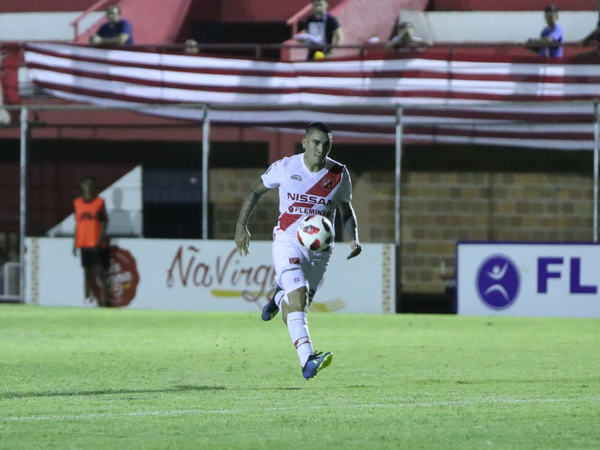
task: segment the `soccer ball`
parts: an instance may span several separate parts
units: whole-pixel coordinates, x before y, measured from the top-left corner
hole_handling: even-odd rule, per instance
[[[327,218],[317,215],[308,215],[299,223],[297,234],[299,242],[306,248],[312,251],[322,251],[327,250],[332,242],[333,238],[332,224]]]

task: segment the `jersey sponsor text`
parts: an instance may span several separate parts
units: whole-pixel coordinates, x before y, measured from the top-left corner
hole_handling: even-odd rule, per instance
[[[327,206],[331,206],[333,200],[311,195],[288,192],[287,195],[288,199],[295,201],[309,202],[310,203]]]

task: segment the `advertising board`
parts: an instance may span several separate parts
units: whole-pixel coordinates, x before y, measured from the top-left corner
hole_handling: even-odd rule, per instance
[[[233,241],[208,240],[204,241],[120,238],[112,241],[109,277],[113,302],[116,306],[140,309],[222,311],[260,311],[275,289],[274,272],[271,259],[271,242],[251,242],[249,256],[239,257]],[[311,307],[313,311],[360,313],[395,313],[395,287],[394,246],[387,244],[364,244],[362,254],[357,258],[346,260],[349,248],[345,243],[336,244],[327,272]],[[83,306],[83,273],[79,258],[71,255],[73,240],[66,238],[27,238],[26,301],[40,305],[63,306]]]
[[[518,243],[459,243],[457,247],[457,290],[458,314],[469,315],[548,316],[559,317],[600,317],[600,245],[587,243],[568,244]]]

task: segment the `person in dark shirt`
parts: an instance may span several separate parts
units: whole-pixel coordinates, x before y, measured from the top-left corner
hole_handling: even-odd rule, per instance
[[[108,21],[101,25],[97,32],[89,38],[89,44],[94,46],[129,45],[133,45],[133,36],[131,23],[127,20],[121,18],[121,9],[117,6],[109,6],[106,11],[106,14]]]
[[[327,0],[311,0],[313,10],[311,14],[303,25],[307,32],[295,37],[298,41],[306,43],[310,45],[308,59],[314,59],[315,52],[323,52],[327,58],[334,55],[334,50],[330,45],[343,45],[344,41],[344,37],[343,30],[336,18],[327,12],[328,4]]]

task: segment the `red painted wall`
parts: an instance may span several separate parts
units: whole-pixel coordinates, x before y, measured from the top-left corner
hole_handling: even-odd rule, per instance
[[[310,3],[309,0],[296,0],[274,1],[269,2],[262,0],[192,0],[189,13],[192,20],[211,20],[231,22],[266,21],[273,21],[286,20],[300,10],[306,5]],[[84,11],[98,0],[0,0],[0,13],[17,12],[35,12]],[[330,8],[335,7],[343,0],[329,0]],[[171,1],[162,1],[162,5],[168,7],[174,3]],[[156,5],[146,3],[146,9],[151,10]],[[115,0],[114,3],[123,5],[126,1]]]
[[[221,0],[221,20],[227,22],[269,21],[284,21],[288,19],[310,3],[308,0],[265,1],[263,0]],[[329,0],[328,4],[330,9],[336,7],[343,0]]]
[[[205,21],[221,21],[221,0],[192,0],[186,21],[200,20]]]
[[[2,0],[0,3],[0,13],[37,12],[57,12],[80,11],[84,11],[98,1],[96,0],[25,0]]]
[[[182,25],[176,42],[182,42],[191,37],[192,22],[197,21],[221,21],[221,0],[193,0],[190,6],[186,17]]]
[[[595,10],[596,5],[594,0],[529,0],[527,1],[519,0],[433,0],[430,3],[430,9],[434,11],[529,11],[542,10],[549,4],[555,4],[559,10],[579,11]]]
[[[180,32],[177,42],[181,42],[190,37],[191,23],[195,21],[238,22],[270,22],[285,21],[291,17],[311,2],[307,0],[292,0],[271,2],[267,2],[263,0],[192,0],[188,13]],[[329,8],[334,7],[342,2],[342,0],[329,0]]]

